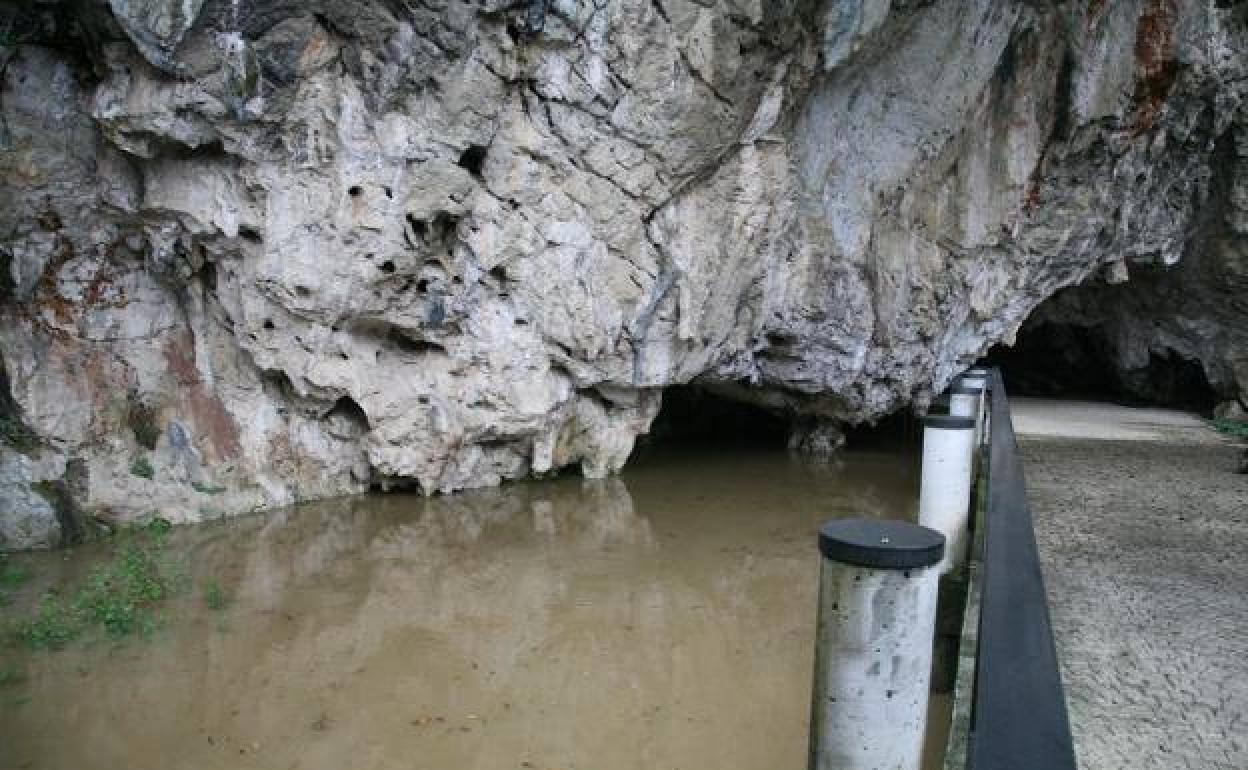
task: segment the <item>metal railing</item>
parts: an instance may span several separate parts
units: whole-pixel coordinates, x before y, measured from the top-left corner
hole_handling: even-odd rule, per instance
[[[994,368],[989,375],[989,435],[984,452],[986,456],[982,529],[976,539],[978,563],[971,604],[977,604],[978,620],[974,637],[974,670],[964,764],[955,756],[947,759],[971,770],[1073,770],[1076,766],[1072,739],[1022,465],[1001,372]]]

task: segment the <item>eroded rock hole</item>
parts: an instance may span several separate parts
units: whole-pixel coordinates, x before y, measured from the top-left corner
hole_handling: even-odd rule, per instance
[[[354,185],[348,188],[348,195],[353,198],[357,198],[361,195],[363,191],[361,186],[357,185]]]
[[[446,348],[436,342],[412,337],[398,329],[392,329],[387,336],[389,341],[402,352],[410,354],[421,354],[437,353],[446,354]]]
[[[160,419],[159,411],[141,397],[137,391],[130,391],[127,396],[126,422],[135,437],[136,443],[149,450],[154,450],[163,432]]]
[[[487,147],[475,144],[470,146],[461,153],[457,164],[473,175],[479,177],[481,176],[484,164],[487,154]]]
[[[290,378],[282,370],[265,370],[261,375],[262,382],[265,384],[267,390],[276,394],[284,401],[293,401],[297,392]]]
[[[450,243],[453,239],[457,231],[459,219],[448,212],[443,211],[436,214],[433,221],[434,234],[441,240],[446,243]]]
[[[344,395],[337,400],[332,408],[324,415],[324,419],[338,422],[355,427],[360,433],[367,432],[371,427],[367,415],[357,402],[349,396]]]
[[[396,264],[391,260],[385,260],[379,267],[380,271],[387,274],[393,274],[396,270]]]

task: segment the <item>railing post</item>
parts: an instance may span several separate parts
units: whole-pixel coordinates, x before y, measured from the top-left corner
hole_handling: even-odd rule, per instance
[[[939,566],[940,574],[952,572],[965,564],[975,445],[975,420],[969,417],[945,415],[930,415],[924,418],[923,445],[918,518],[919,524],[944,534],[947,543],[944,557]]]
[[[943,556],[944,538],[939,532],[907,522],[869,519],[827,521],[819,531],[821,566],[809,770],[920,770],[927,713],[939,573],[934,567]]]

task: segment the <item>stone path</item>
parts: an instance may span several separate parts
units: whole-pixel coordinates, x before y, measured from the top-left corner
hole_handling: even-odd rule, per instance
[[[1194,418],[1180,413],[1023,400],[1015,411],[1079,763],[1090,770],[1191,768],[1241,770],[1248,767],[1248,476],[1234,474],[1237,450]]]

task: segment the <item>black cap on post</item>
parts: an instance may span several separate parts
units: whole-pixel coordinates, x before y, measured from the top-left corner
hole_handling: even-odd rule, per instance
[[[947,390],[948,395],[980,395],[983,389],[966,387],[961,385],[954,385]]]
[[[933,415],[929,414],[923,418],[923,423],[925,427],[930,428],[954,430],[969,430],[975,428],[976,422],[974,418],[948,415]]]
[[[942,534],[926,527],[903,521],[862,518],[834,520],[824,523],[819,532],[819,550],[824,557],[840,563],[870,568],[899,570],[923,568],[937,564],[943,556],[946,541]]]

